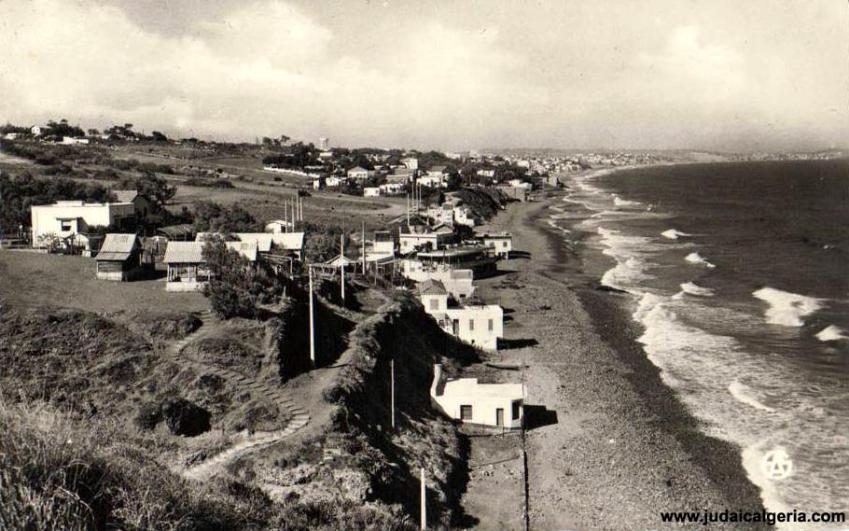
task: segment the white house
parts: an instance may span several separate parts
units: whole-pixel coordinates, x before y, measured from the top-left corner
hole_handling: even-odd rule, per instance
[[[428,208],[425,213],[428,219],[433,220],[434,223],[439,224],[444,224],[449,225],[454,223],[454,214],[453,207],[447,203],[440,206],[433,206]]]
[[[433,280],[441,282],[447,292],[456,300],[461,301],[471,296],[474,292],[474,275],[472,269],[454,269],[447,266],[428,267],[416,259],[406,259],[402,261],[401,273],[404,277],[419,283],[429,280]]]
[[[500,257],[509,258],[510,253],[512,252],[512,235],[509,233],[496,233],[492,234],[485,234],[479,237],[485,245],[494,249],[496,255]]]
[[[42,135],[47,129],[46,127],[37,125],[35,125],[31,127],[31,133],[32,135],[37,137]]]
[[[496,173],[495,169],[485,169],[481,168],[483,169],[478,169],[476,173],[477,173],[478,176],[483,177],[494,178]]]
[[[525,182],[520,179],[511,179],[507,184],[514,188],[518,188],[530,191],[532,187],[531,183]]]
[[[357,166],[357,167],[352,168],[347,171],[347,177],[353,179],[365,180],[374,173],[361,167]]]
[[[402,195],[405,190],[405,184],[401,183],[393,182],[382,184],[379,187],[381,195]]]
[[[89,240],[85,235],[91,228],[99,226],[104,227],[114,225],[123,220],[133,218],[135,214],[135,205],[131,202],[101,203],[87,203],[77,200],[59,201],[51,205],[37,205],[31,207],[32,244],[34,248],[44,248],[50,246],[51,240],[58,239],[65,240],[83,248],[83,253],[89,255],[92,251]]]
[[[425,225],[413,225],[411,226],[402,226],[399,235],[400,254],[405,255],[413,252],[420,248],[428,248],[432,250],[438,249],[454,237],[453,230],[449,227],[442,225],[436,226],[432,228]]]
[[[366,197],[379,197],[381,194],[381,188],[379,187],[364,187],[363,190],[363,196]]]
[[[415,157],[408,157],[400,160],[401,163],[407,168],[411,170],[418,170],[418,159]]]
[[[366,257],[366,262],[387,262],[395,259],[395,243],[389,231],[375,231],[372,242],[367,242]]]
[[[435,408],[451,418],[466,423],[508,429],[520,429],[524,422],[524,403],[527,393],[523,383],[507,383],[491,384],[479,383],[477,378],[464,378],[447,380],[443,377],[442,366],[435,363],[433,382],[430,391],[431,400]]]
[[[337,176],[328,176],[325,180],[325,187],[338,187],[342,185],[345,180],[341,177]]]
[[[434,188],[445,188],[448,186],[446,176],[444,175],[439,175],[435,176],[429,175],[424,176],[420,177],[416,181],[418,185],[423,186]]]
[[[452,213],[453,215],[454,223],[458,225],[462,225],[470,227],[475,227],[479,220],[470,207],[464,206],[455,206]]]
[[[271,233],[283,233],[293,229],[293,223],[289,221],[283,220],[273,220],[269,222],[265,225],[265,231]]]
[[[419,285],[420,298],[426,312],[433,317],[444,331],[469,344],[488,351],[496,351],[498,344],[498,339],[503,337],[503,309],[498,305],[475,305],[456,307],[448,307],[449,295],[441,281],[427,280]]]

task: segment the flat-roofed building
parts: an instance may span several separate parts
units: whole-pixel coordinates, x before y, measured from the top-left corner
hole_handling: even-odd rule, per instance
[[[527,397],[525,385],[521,383],[480,383],[477,378],[445,379],[441,364],[435,364],[432,385],[430,391],[431,401],[435,408],[452,419],[468,424],[487,426],[504,429],[520,429],[524,422],[524,403]]]
[[[77,200],[62,200],[50,205],[35,205],[31,207],[32,247],[49,248],[57,239],[79,247],[84,254],[91,254],[97,250],[91,245],[92,241],[87,235],[93,228],[115,226],[133,219],[135,215],[135,207],[132,202],[98,203],[87,203]]]

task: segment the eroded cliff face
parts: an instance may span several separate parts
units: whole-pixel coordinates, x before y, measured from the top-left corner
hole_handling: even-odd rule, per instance
[[[433,525],[449,527],[458,515],[458,501],[466,480],[465,445],[455,426],[432,409],[429,394],[433,372],[433,364],[443,362],[449,365],[474,358],[475,352],[442,332],[412,297],[403,294],[383,307],[379,313],[361,323],[350,335],[350,361],[333,386],[326,391],[325,398],[336,405],[331,432],[340,443],[342,453],[369,455],[362,465],[370,486],[364,499],[398,506],[413,519],[418,515],[420,469],[425,468],[428,484],[429,522]],[[393,359],[395,372],[395,429],[392,428],[391,401],[391,366]]]

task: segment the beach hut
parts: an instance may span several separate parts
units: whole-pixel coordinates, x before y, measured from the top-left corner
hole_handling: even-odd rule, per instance
[[[95,259],[96,263],[96,278],[101,280],[124,281],[137,277],[140,272],[140,247],[139,240],[136,234],[120,234],[113,233],[107,234]]]
[[[430,391],[431,401],[436,409],[449,417],[462,423],[506,429],[521,429],[524,421],[524,404],[527,394],[525,385],[521,383],[480,383],[477,378],[445,379],[441,364],[435,364],[432,386]]]

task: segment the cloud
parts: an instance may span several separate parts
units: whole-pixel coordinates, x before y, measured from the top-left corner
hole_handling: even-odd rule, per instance
[[[366,64],[356,56],[331,54],[334,33],[289,4],[271,1],[240,7],[218,21],[198,21],[192,31],[184,35],[168,36],[141,29],[122,10],[106,5],[50,0],[6,1],[0,47],[8,52],[0,63],[0,87],[7,96],[0,108],[10,119],[42,120],[56,115],[86,122],[112,120],[183,133],[188,125],[193,131],[232,138],[283,132],[312,138],[328,131],[347,140],[388,144],[393,140],[439,144],[446,129],[475,132],[483,120],[496,118],[499,109],[514,108],[518,96],[545,99],[544,92],[529,91],[526,82],[511,79],[511,73],[522,59],[498,48],[497,31],[470,34],[433,22],[406,34],[380,64]]]

